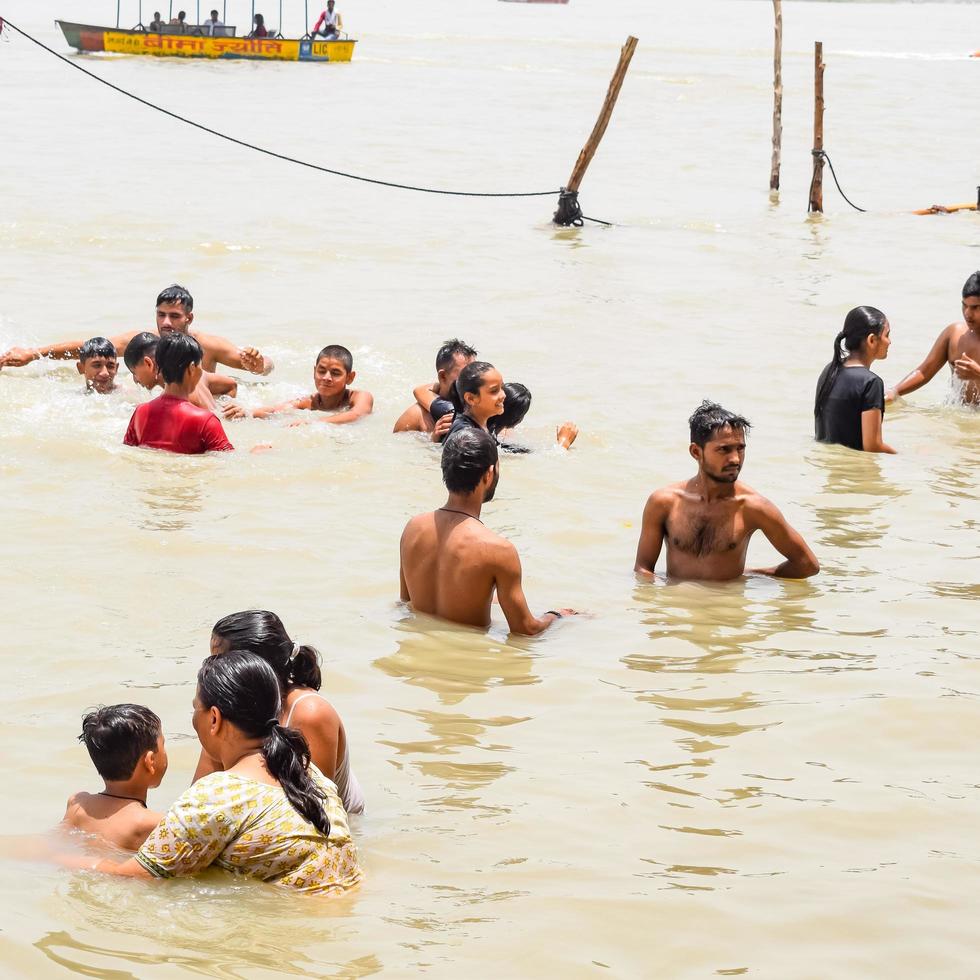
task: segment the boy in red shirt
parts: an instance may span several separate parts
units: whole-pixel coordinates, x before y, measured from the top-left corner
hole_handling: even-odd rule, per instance
[[[189,399],[201,381],[203,352],[197,340],[187,334],[169,333],[159,339],[155,354],[156,365],[164,383],[164,393],[155,399],[137,407],[130,421],[124,440],[125,445],[150,447],[183,454],[199,454],[211,451],[226,451],[234,448],[227,438],[221,423],[214,414],[192,404]]]

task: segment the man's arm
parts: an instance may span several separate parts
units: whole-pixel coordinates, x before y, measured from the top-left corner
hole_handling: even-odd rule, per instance
[[[672,498],[668,491],[659,490],[650,495],[643,512],[640,537],[638,543],[634,568],[636,574],[652,580],[655,576],[655,568],[662,549],[666,520],[669,514]]]
[[[233,377],[207,372],[205,375],[205,382],[212,395],[217,396],[226,395],[233,398],[237,395],[238,383]]]
[[[510,542],[503,542],[498,546],[500,553],[495,579],[497,596],[511,631],[518,634],[532,636],[543,632],[557,619],[561,617],[552,612],[546,613],[542,618],[535,617],[529,609],[522,587],[522,568],[516,548]],[[561,610],[561,615],[574,614],[573,610]]]
[[[420,407],[426,412],[430,411],[432,403],[439,397],[436,384],[431,384],[418,386],[413,391],[413,396]]]
[[[752,515],[756,525],[786,560],[777,566],[769,568],[752,569],[753,572],[785,578],[806,578],[818,573],[821,568],[818,561],[800,534],[790,526],[777,507],[765,498],[759,497],[752,508]]]
[[[271,359],[263,355],[255,347],[247,347],[239,348],[223,337],[203,334],[195,334],[198,340],[209,355],[217,362],[232,368],[243,370],[259,375],[268,375],[274,368],[274,364]]]
[[[904,378],[887,393],[886,400],[891,402],[895,398],[912,392],[920,388],[930,381],[948,361],[949,343],[955,324],[951,324],[942,331],[924,361]]]
[[[312,396],[304,396],[299,398],[271,406],[260,407],[251,411],[251,417],[261,419],[267,418],[275,414],[293,410],[310,410],[312,402]]]
[[[77,359],[80,349],[86,343],[84,339],[66,341],[34,348],[12,348],[0,356],[0,370],[4,367],[22,367],[36,360],[43,358],[54,360],[70,360]],[[121,358],[128,343],[139,331],[133,331],[110,338]]]

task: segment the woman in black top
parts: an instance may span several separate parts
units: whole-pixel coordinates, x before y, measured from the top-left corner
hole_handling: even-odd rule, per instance
[[[816,437],[818,441],[843,445],[853,449],[871,452],[896,453],[882,438],[882,424],[885,406],[883,381],[869,369],[874,360],[886,358],[890,344],[890,324],[881,311],[869,306],[860,306],[850,311],[845,319],[844,326],[835,339],[833,360],[825,367],[818,382],[814,408]]]

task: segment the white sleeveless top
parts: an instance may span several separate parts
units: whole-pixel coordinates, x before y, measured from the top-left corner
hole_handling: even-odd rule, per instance
[[[343,756],[338,765],[334,780],[339,795],[348,814],[352,813],[363,814],[365,803],[362,790],[355,776],[350,767],[349,746],[345,731]],[[284,723],[284,727],[290,727],[291,719],[296,706],[306,698],[315,697],[325,700],[318,692],[310,691],[299,696],[293,703]]]

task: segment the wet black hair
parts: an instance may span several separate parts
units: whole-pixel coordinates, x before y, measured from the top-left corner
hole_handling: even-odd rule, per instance
[[[205,658],[197,675],[198,697],[204,708],[217,707],[223,717],[249,738],[263,739],[261,750],[267,770],[280,784],[291,806],[325,836],[330,834],[330,822],[325,806],[325,795],[308,774],[311,756],[307,741],[298,730],[283,727],[278,720],[281,709],[281,698],[278,680],[270,664],[257,655],[241,650]]]
[[[353,358],[351,353],[347,348],[340,345],[328,345],[321,350],[316,357],[315,364],[321,359],[326,358],[340,361],[344,366],[348,374],[353,370]]]
[[[498,450],[495,440],[485,431],[474,428],[458,429],[447,438],[443,447],[441,464],[444,484],[450,492],[463,493],[472,493],[488,470],[498,462]]]
[[[843,327],[835,337],[832,360],[822,374],[815,394],[814,411],[815,417],[819,417],[847,358],[852,354],[859,352],[866,342],[868,335],[880,336],[887,321],[886,315],[876,308],[868,306],[859,306],[849,311],[845,318]]]
[[[522,383],[504,383],[504,389],[506,396],[503,413],[487,420],[487,427],[491,434],[495,434],[503,430],[517,426],[525,417],[530,408],[532,399],[530,391]]]
[[[124,353],[124,362],[131,371],[145,356],[149,357],[155,361],[156,357],[156,351],[160,338],[156,333],[142,332],[133,337],[128,343]]]
[[[124,703],[110,706],[101,706],[85,715],[82,720],[82,731],[77,740],[84,744],[99,774],[106,780],[123,780],[131,777],[139,760],[146,752],[156,750],[162,730],[161,719],[148,708],[140,705]]]
[[[980,296],[980,270],[970,275],[963,286],[962,295],[963,298]]]
[[[99,357],[116,359],[118,355],[115,346],[111,341],[104,337],[93,337],[85,342],[79,350],[79,361],[83,363],[89,359],[95,357]]]
[[[268,662],[276,674],[283,694],[292,687],[306,687],[319,691],[322,681],[319,652],[310,645],[296,645],[286,631],[281,619],[274,612],[253,609],[229,614],[216,622],[211,632],[228,643],[230,649],[253,653]]]
[[[437,371],[451,367],[457,355],[473,358],[477,357],[477,350],[465,342],[457,338],[452,338],[444,342],[437,352],[435,363]]]
[[[747,432],[751,427],[751,423],[745,418],[728,411],[718,404],[704,399],[701,404],[690,417],[689,422],[691,442],[703,448],[718,430],[723,428],[740,429]]]
[[[171,331],[159,339],[155,354],[156,363],[163,380],[168,383],[179,383],[183,381],[188,368],[192,364],[200,364],[203,357],[202,349],[196,339],[186,334]]]
[[[163,290],[159,294],[156,301],[156,307],[165,304],[181,304],[186,312],[192,312],[194,303],[193,298],[189,291],[183,286],[176,284],[172,284]]]
[[[464,395],[468,393],[478,395],[483,383],[483,377],[490,371],[495,370],[494,366],[488,362],[482,361],[473,361],[462,369],[455,383],[456,389],[461,403],[465,405]]]

